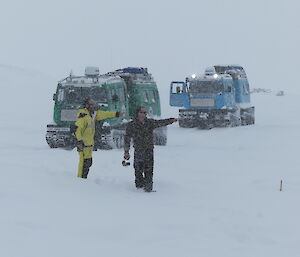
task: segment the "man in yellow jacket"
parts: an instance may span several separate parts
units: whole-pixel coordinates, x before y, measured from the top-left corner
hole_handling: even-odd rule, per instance
[[[123,112],[103,111],[99,110],[95,111],[94,102],[91,98],[85,99],[84,106],[85,108],[78,111],[76,123],[75,122],[76,129],[75,133],[77,140],[77,149],[79,153],[80,161],[79,159],[78,173],[78,177],[86,179],[89,171],[89,169],[92,165],[92,153],[94,145],[95,125],[95,120],[102,120],[110,118],[118,117],[124,114]]]

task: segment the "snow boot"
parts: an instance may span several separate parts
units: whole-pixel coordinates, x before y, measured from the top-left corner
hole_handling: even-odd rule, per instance
[[[153,189],[153,182],[149,182],[145,184],[144,189],[145,192],[151,192]]]
[[[136,178],[135,183],[136,188],[143,188],[145,183],[144,184],[144,179],[137,179]]]

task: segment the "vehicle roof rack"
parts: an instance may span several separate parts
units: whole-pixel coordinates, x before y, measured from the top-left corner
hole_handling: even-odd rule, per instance
[[[149,82],[149,81],[153,82],[152,74],[148,73],[148,69],[143,67],[125,67],[127,68],[118,69],[114,71],[110,72],[109,72],[105,75],[117,75],[123,78],[130,78],[134,80],[138,80],[144,82]]]

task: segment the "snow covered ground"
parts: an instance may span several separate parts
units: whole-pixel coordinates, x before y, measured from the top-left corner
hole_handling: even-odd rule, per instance
[[[286,92],[285,96],[277,96],[273,93],[267,94],[253,94],[252,99],[256,108],[256,124],[252,126],[231,128],[221,128],[204,131],[196,129],[180,129],[176,123],[168,128],[168,143],[166,147],[155,147],[154,187],[157,193],[146,193],[135,189],[133,182],[133,168],[121,166],[123,152],[119,150],[94,152],[94,162],[88,180],[76,179],[78,157],[76,150],[49,149],[44,139],[46,124],[51,120],[53,105],[51,101],[56,81],[42,74],[0,65],[1,101],[0,146],[1,164],[0,195],[1,212],[0,217],[0,256],[11,257],[50,257],[137,256],[170,256],[251,257],[282,256],[295,257],[300,256],[300,208],[298,203],[300,194],[299,153],[300,110],[298,106],[300,94]],[[163,95],[165,116],[176,113],[176,109],[167,108],[168,95]],[[283,180],[283,192],[279,191],[280,180]]]

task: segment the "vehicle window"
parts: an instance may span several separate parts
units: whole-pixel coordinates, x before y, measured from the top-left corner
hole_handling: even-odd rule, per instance
[[[218,93],[223,92],[223,84],[217,81],[191,81],[190,84],[189,91],[192,93]]]
[[[148,91],[144,91],[144,102],[148,103],[149,102],[149,98],[147,92]]]
[[[181,83],[173,83],[172,86],[172,93],[175,94],[179,94],[183,92],[183,84]]]
[[[149,91],[147,92],[148,94],[149,100],[151,103],[155,103],[155,100],[154,91]]]
[[[159,96],[158,91],[154,91],[154,93],[156,101],[159,101]]]
[[[110,88],[110,100],[112,100],[113,96],[116,95],[116,91],[113,87],[111,90]]]
[[[247,94],[248,96],[249,92],[249,83],[247,82],[245,83],[244,84],[244,88],[245,94]]]
[[[230,85],[226,87],[226,93],[231,93],[232,91],[232,87]]]
[[[225,93],[231,93],[233,91],[233,87],[232,83],[226,83],[225,86]]]
[[[119,94],[120,100],[122,102],[125,102],[125,89],[123,88],[119,88],[118,92],[119,90]]]
[[[106,100],[105,94],[105,90],[103,88],[97,87],[95,87],[90,89],[90,93],[89,93],[91,98],[96,102],[105,102]]]
[[[64,94],[64,90],[63,89],[59,89],[58,92],[57,100],[59,101],[63,101]]]
[[[81,90],[81,95],[83,99],[85,99],[89,97],[92,97],[90,93],[90,88],[86,88],[82,87]]]
[[[67,103],[79,103],[80,101],[80,97],[81,93],[80,88],[76,88],[74,87],[72,88],[66,88],[64,91],[64,98]]]
[[[58,99],[61,99],[63,93],[63,96],[64,100],[68,103],[81,103],[90,96],[95,102],[106,102],[106,98],[105,91],[103,88],[97,87],[66,87],[63,92],[59,92]]]

